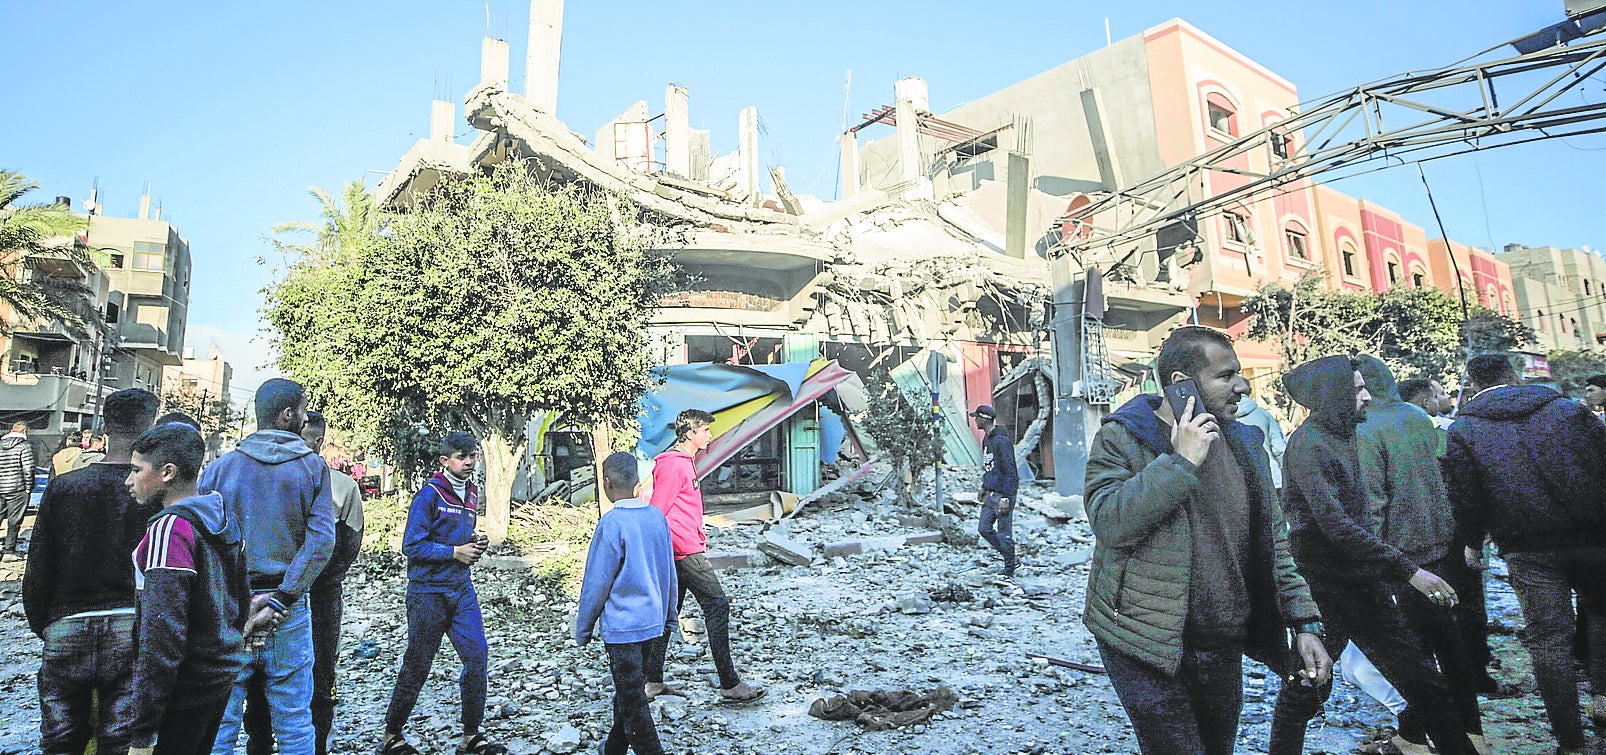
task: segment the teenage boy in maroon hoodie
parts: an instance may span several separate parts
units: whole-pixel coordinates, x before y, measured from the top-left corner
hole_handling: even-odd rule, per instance
[[[705,555],[707,538],[703,528],[704,507],[693,458],[706,449],[712,440],[712,415],[702,410],[688,409],[678,413],[675,424],[676,445],[655,458],[650,504],[664,513],[669,525],[679,587],[677,604],[683,604],[686,591],[690,590],[702,609],[710,648],[719,676],[721,703],[747,703],[760,699],[768,690],[741,680],[731,657],[729,638],[730,605],[716,572]],[[646,691],[649,698],[664,694],[681,694],[663,682],[665,657],[670,636],[667,631],[650,649],[647,660]]]

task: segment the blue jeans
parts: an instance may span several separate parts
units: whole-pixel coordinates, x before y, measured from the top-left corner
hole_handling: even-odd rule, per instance
[[[1127,713],[1143,755],[1231,755],[1238,729],[1242,700],[1242,649],[1199,650],[1185,649],[1178,675],[1173,676],[1098,642],[1098,647],[1110,681]]]
[[[1527,626],[1518,635],[1532,658],[1534,673],[1552,730],[1561,747],[1580,750],[1586,745],[1578,703],[1578,687],[1572,651],[1575,620],[1572,597],[1575,591],[1589,613],[1589,673],[1597,694],[1606,689],[1606,600],[1606,548],[1584,547],[1543,551],[1502,553],[1509,568],[1510,582],[1518,596]]]
[[[408,591],[406,599],[408,615],[408,643],[386,716],[384,731],[400,735],[415,706],[443,636],[449,637],[463,665],[460,678],[461,720],[464,734],[477,734],[483,719],[487,691],[488,651],[477,593],[471,588],[457,593],[423,592]]]
[[[277,630],[269,637],[265,646],[256,650],[236,681],[212,749],[213,755],[230,755],[235,749],[242,722],[248,681],[255,675],[262,674],[271,712],[274,735],[282,755],[315,755],[315,737],[310,709],[313,687],[313,657],[310,612],[307,598],[303,596],[290,609]]]
[[[37,679],[41,703],[40,748],[47,755],[82,752],[92,736],[97,736],[97,752],[103,755],[121,755],[130,747],[128,725],[132,720],[132,674],[135,652],[135,614],[60,619],[45,629],[43,653]],[[91,698],[98,692],[100,722],[91,721]]]
[[[978,525],[978,534],[1003,556],[1005,569],[1014,569],[1017,563],[1015,543],[1012,536],[1012,528],[1013,506],[1007,514],[999,514],[998,503],[1002,495],[991,491],[982,493],[982,503]]]

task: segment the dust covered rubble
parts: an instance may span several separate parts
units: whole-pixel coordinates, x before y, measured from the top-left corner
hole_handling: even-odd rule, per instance
[[[768,565],[720,573],[733,607],[733,653],[744,676],[771,689],[758,705],[720,707],[712,662],[703,650],[701,610],[689,599],[683,617],[684,637],[673,644],[667,679],[688,692],[688,698],[662,697],[652,705],[667,752],[703,753],[1125,753],[1137,749],[1118,701],[1103,676],[1033,663],[1027,652],[1098,665],[1098,654],[1079,617],[1091,548],[1085,522],[1057,523],[1043,517],[1032,503],[1063,507],[1042,484],[1025,484],[1014,527],[1022,564],[1013,585],[999,581],[999,558],[974,537],[974,506],[975,471],[949,468],[944,475],[950,503],[947,518],[931,516],[930,508],[900,508],[889,493],[871,492],[831,497],[789,521],[786,537],[815,551],[808,566]],[[486,618],[491,664],[486,730],[516,755],[595,751],[611,721],[611,680],[601,646],[575,647],[570,639],[575,604],[534,571],[479,569],[474,575]],[[392,553],[364,557],[348,580],[333,749],[338,752],[373,751],[406,639],[404,560]],[[11,652],[0,658],[0,755],[32,751],[38,736],[38,702],[34,678],[40,646],[21,620],[19,582],[0,580],[0,640]],[[930,689],[942,683],[959,694],[956,709],[905,731],[861,732],[850,724],[813,719],[806,714],[812,700],[857,689]],[[459,716],[456,655],[443,645],[409,727],[409,738],[426,753],[445,753],[454,746]],[[1312,728],[1310,747],[1349,752],[1372,728],[1392,721],[1386,710],[1341,682],[1325,715]],[[1245,707],[1238,752],[1263,751],[1277,679],[1250,663],[1245,672]],[[1493,734],[1543,731],[1543,716],[1535,699],[1483,704]],[[942,529],[949,541],[827,557],[819,547],[829,543],[916,533]],[[763,527],[746,525],[711,531],[711,552],[756,551]],[[1509,625],[1517,621],[1508,586],[1494,581],[1491,615]],[[1526,661],[1509,636],[1496,642],[1512,674]]]

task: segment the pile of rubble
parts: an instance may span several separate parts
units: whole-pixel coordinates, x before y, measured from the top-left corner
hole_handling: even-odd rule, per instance
[[[1137,749],[1115,695],[1102,675],[1043,663],[1028,654],[1099,666],[1098,651],[1079,620],[1091,547],[1084,522],[1042,516],[1075,505],[1036,484],[1026,485],[1015,528],[1023,565],[1012,583],[1000,579],[998,559],[972,534],[976,507],[956,491],[974,490],[975,470],[948,471],[948,512],[904,508],[881,492],[833,497],[802,512],[785,526],[741,525],[711,532],[710,552],[746,554],[752,563],[720,574],[733,605],[733,649],[740,670],[772,691],[756,706],[720,706],[712,664],[704,651],[699,610],[689,601],[668,667],[668,680],[689,692],[689,698],[661,697],[652,704],[668,752],[719,753],[1128,753]],[[575,603],[534,570],[485,568],[475,577],[484,610],[492,662],[487,730],[516,755],[594,752],[611,722],[611,681],[601,647],[575,647],[570,639]],[[405,642],[404,569],[400,556],[365,557],[348,580],[334,751],[372,751]],[[0,642],[13,651],[0,658],[0,755],[31,751],[37,740],[38,708],[33,676],[40,647],[22,621],[17,582],[0,582]],[[812,705],[860,690],[939,690],[953,692],[951,709],[933,708],[912,724],[876,731],[808,715]],[[457,658],[444,645],[409,727],[411,740],[426,752],[447,752],[457,729]],[[1393,723],[1386,710],[1342,683],[1311,737],[1311,748],[1348,753],[1376,727]],[[1536,698],[1484,703],[1491,736],[1507,752],[1538,752],[1544,723]],[[1277,677],[1252,667],[1245,678],[1245,721],[1238,751],[1259,752],[1265,744]],[[1510,637],[1501,636],[1502,679],[1520,678],[1526,661]],[[1509,626],[1515,609],[1505,585],[1496,581],[1494,613]]]

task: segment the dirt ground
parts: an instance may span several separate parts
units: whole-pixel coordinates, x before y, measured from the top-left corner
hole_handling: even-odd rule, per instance
[[[1015,525],[1023,563],[1014,585],[997,581],[998,561],[985,545],[936,543],[827,559],[805,566],[774,565],[725,571],[721,577],[733,603],[733,651],[744,676],[771,689],[764,701],[748,707],[717,706],[711,664],[699,643],[700,612],[690,603],[683,619],[687,640],[674,645],[668,675],[690,698],[663,698],[653,705],[667,749],[677,753],[934,753],[1124,753],[1136,751],[1124,714],[1104,676],[1039,664],[1028,653],[1098,664],[1097,651],[1079,618],[1086,579],[1087,531],[1077,523],[1056,524],[1023,509]],[[475,577],[487,618],[492,667],[487,731],[517,754],[593,752],[611,721],[611,682],[601,646],[575,647],[570,638],[574,603],[529,571],[480,569]],[[348,581],[334,750],[373,750],[405,639],[403,563],[393,555],[365,558]],[[0,755],[34,751],[39,717],[34,677],[40,646],[21,617],[19,563],[0,564],[0,568]],[[1523,698],[1483,702],[1486,726],[1497,753],[1550,753],[1554,747],[1527,672],[1527,660],[1511,633],[1520,621],[1509,588],[1499,579],[1490,582],[1499,676],[1529,689]],[[910,728],[872,733],[807,715],[813,700],[855,689],[928,689],[950,687],[960,698],[955,710]],[[792,538],[815,545],[926,529],[887,499],[850,497],[806,512],[792,522]],[[1376,728],[1394,723],[1385,708],[1340,680],[1324,717],[1313,723],[1308,752],[1350,753]],[[443,647],[410,726],[409,738],[426,753],[446,755],[455,744],[457,660]],[[1261,668],[1250,667],[1244,678],[1245,704],[1238,751],[1264,752],[1276,680]],[[745,525],[712,534],[712,552],[747,549],[759,538],[758,527]],[[975,484],[962,473],[949,476],[954,490]],[[960,603],[931,599],[934,589],[963,599]]]

